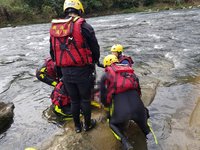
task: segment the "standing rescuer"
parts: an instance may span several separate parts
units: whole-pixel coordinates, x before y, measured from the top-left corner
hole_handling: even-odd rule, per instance
[[[123,129],[125,124],[130,120],[134,120],[135,123],[140,127],[143,132],[145,136],[150,132],[150,129],[147,123],[148,115],[147,109],[145,107],[140,97],[139,81],[136,76],[133,69],[128,65],[126,64],[119,64],[119,62],[118,58],[114,55],[109,55],[104,58],[104,59],[103,63],[105,68],[105,74],[102,76],[100,84],[101,98],[102,103],[107,107],[109,107],[110,113],[109,125],[117,139],[121,141],[124,147],[124,149],[128,150],[132,150],[133,148],[123,133]]]
[[[82,131],[82,124],[80,120],[80,108],[83,112],[84,118],[84,130],[88,131],[96,125],[96,121],[93,119],[91,119],[91,107],[90,102],[91,92],[93,87],[94,81],[95,67],[95,63],[98,63],[100,55],[99,45],[96,38],[95,33],[91,25],[88,24],[81,16],[84,12],[82,4],[79,0],[65,0],[64,5],[64,12],[67,18],[63,19],[57,19],[52,20],[52,25],[50,31],[50,53],[52,58],[56,63],[57,66],[61,67],[61,71],[63,76],[63,82],[66,89],[71,99],[71,108],[74,122],[75,126],[75,131],[78,133]]]

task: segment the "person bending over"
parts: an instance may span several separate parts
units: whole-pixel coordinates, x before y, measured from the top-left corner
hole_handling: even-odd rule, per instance
[[[143,132],[145,136],[150,132],[149,126],[147,125],[148,113],[141,99],[140,98],[140,89],[138,89],[139,85],[139,81],[136,76],[133,69],[128,65],[126,64],[119,64],[119,62],[118,58],[114,55],[109,55],[104,58],[103,62],[105,69],[105,74],[101,76],[100,87],[100,93],[101,101],[104,105],[105,107],[109,107],[110,112],[110,116],[109,123],[110,127],[114,133],[114,134],[122,143],[125,149],[126,149],[130,150],[134,148],[132,146],[124,135],[123,132],[123,128],[126,123],[130,120],[133,120],[140,127]]]

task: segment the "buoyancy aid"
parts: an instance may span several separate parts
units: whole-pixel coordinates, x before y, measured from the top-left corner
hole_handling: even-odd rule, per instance
[[[81,25],[86,21],[82,18],[78,17],[71,17],[68,19],[66,19],[52,20],[52,25],[50,30],[50,34],[52,43],[52,49],[53,49],[56,62],[56,65],[61,67],[70,66],[84,66],[87,64],[92,64],[92,53],[87,45],[87,44],[81,32]]]
[[[110,103],[112,98],[112,95],[115,94],[121,93],[129,90],[133,89],[137,90],[139,85],[136,75],[135,76],[134,71],[129,65],[119,64],[112,64],[111,66],[107,67],[106,66],[105,72],[106,72],[108,76],[108,80],[106,81],[106,85],[108,90],[107,94],[107,98],[106,98],[108,103]]]
[[[67,92],[64,87],[64,85],[62,81],[60,81],[54,89],[51,94],[51,100],[53,104],[60,107],[69,105],[71,102],[70,98]]]
[[[55,64],[51,58],[47,58],[46,60],[45,58],[46,73],[46,75],[51,77],[56,80],[57,80],[57,77]]]
[[[131,57],[123,55],[119,58],[119,63],[120,63],[125,60],[127,60],[128,61],[130,66],[133,66],[131,65],[135,63],[134,62]]]

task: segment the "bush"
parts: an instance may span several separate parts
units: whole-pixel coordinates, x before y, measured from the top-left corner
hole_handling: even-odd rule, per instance
[[[117,0],[113,3],[113,7],[116,8],[121,8],[126,9],[134,7],[138,7],[140,2],[140,0]]]
[[[42,5],[44,4],[44,0],[23,0],[24,2],[25,3],[29,5],[30,7],[38,9],[38,11],[41,11],[42,9]]]
[[[144,0],[143,5],[146,6],[153,5],[155,1],[156,0]]]
[[[85,8],[86,13],[90,13],[95,11],[104,10],[102,2],[99,0],[87,0],[87,1],[83,3],[83,4]]]

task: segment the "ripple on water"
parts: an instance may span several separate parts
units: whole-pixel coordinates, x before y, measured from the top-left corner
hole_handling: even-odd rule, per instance
[[[200,96],[199,89],[195,89],[197,87],[191,84],[185,84],[183,85],[177,85],[169,87],[159,87],[156,93],[157,93],[155,99],[149,108],[150,110],[150,114],[154,129],[157,136],[160,142],[160,147],[164,149],[165,149],[166,146],[170,148],[168,149],[171,150],[176,146],[179,150],[187,148],[188,145],[196,147],[196,146],[200,146],[199,143],[198,139],[195,138],[191,136],[188,136],[187,133],[194,134],[195,136],[195,131],[193,131],[190,127],[192,120],[196,122],[194,117],[190,118],[191,114],[199,114],[198,113],[197,109],[194,109],[193,113],[192,112],[191,110],[195,107],[197,98]],[[197,131],[200,132],[199,128]],[[188,121],[191,120],[191,122]]]

